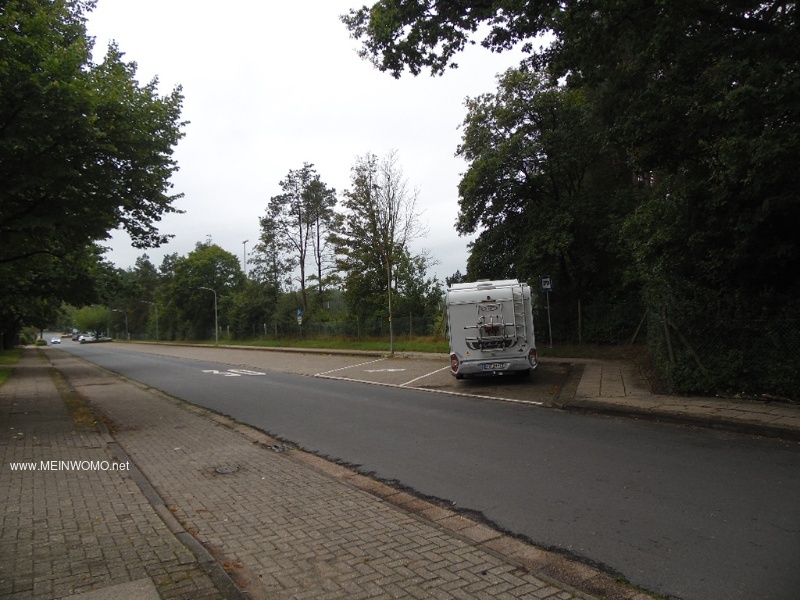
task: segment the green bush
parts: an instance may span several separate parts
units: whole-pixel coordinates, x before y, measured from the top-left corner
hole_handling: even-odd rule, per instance
[[[749,317],[745,314],[726,314],[711,309],[691,311],[687,308],[680,313],[650,310],[647,336],[650,355],[654,369],[664,390],[672,393],[693,394],[745,395],[800,400],[800,372],[795,365],[795,358],[800,350],[800,322],[790,316],[791,310],[787,306],[784,310],[768,312]]]

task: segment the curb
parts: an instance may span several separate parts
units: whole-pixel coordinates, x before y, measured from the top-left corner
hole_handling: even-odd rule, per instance
[[[405,358],[409,359],[420,358],[439,358],[443,360],[449,360],[449,353],[399,352],[390,353],[389,351],[373,350],[358,350],[327,348],[276,347],[270,346],[253,346],[222,344],[217,345],[201,344],[191,344],[176,342],[156,342],[134,341],[124,341],[124,343],[137,344],[153,346],[222,349],[230,349],[252,351],[311,354],[342,355],[388,358]],[[122,340],[112,340],[116,342],[122,342]]]
[[[499,558],[504,561],[517,566],[556,586],[572,588],[573,593],[586,598],[600,597],[607,600],[653,600],[653,596],[621,580],[618,576],[556,552],[540,548],[529,542],[506,532],[491,523],[485,523],[447,508],[436,502],[363,475],[347,467],[298,449],[292,449],[285,454],[287,458],[303,465],[345,484],[375,496],[410,515]]]
[[[117,461],[129,463],[128,471],[132,480],[137,486],[174,537],[196,557],[200,567],[208,576],[219,592],[226,598],[234,600],[247,600],[248,596],[238,588],[231,577],[204,546],[185,529],[170,511],[166,504],[135,462],[116,441],[105,423],[95,415],[93,408],[72,386],[56,367],[47,359],[59,394],[64,402],[68,401],[67,395],[77,398],[95,416],[95,423],[103,438],[107,448]]]
[[[748,422],[738,422],[730,420],[705,416],[698,416],[667,413],[660,411],[638,410],[634,408],[626,408],[606,404],[601,400],[586,399],[565,403],[554,403],[555,407],[564,411],[588,414],[599,414],[671,424],[691,426],[721,431],[725,431],[781,439],[789,441],[800,441],[800,431],[763,424]]]

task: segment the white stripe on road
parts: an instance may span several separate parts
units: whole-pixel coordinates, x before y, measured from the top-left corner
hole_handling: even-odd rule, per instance
[[[334,373],[335,372],[354,368],[387,360],[387,359],[382,358],[354,365],[342,367],[324,372],[318,373],[314,376],[324,376],[330,373]]]
[[[445,370],[450,369],[450,365],[426,374],[399,385],[401,387],[409,385],[419,380],[435,374]]]
[[[443,394],[467,398],[480,399],[528,405],[539,406],[544,406],[544,402],[508,398],[493,396],[477,395],[464,392],[457,392],[438,389],[433,389],[422,387],[401,388],[404,389],[409,389],[420,392],[424,392],[432,394]],[[402,386],[397,384],[357,379],[349,377],[343,377],[320,374],[314,376],[338,381],[359,383],[400,389]]]

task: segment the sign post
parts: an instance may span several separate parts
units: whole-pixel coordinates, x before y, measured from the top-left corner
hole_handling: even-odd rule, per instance
[[[548,323],[550,344],[549,348],[553,348],[552,335],[552,330],[550,312],[550,305],[549,301],[550,293],[553,289],[553,280],[551,276],[540,276],[540,285],[541,291],[546,292],[546,298],[548,319]]]
[[[298,309],[296,314],[297,316],[297,321],[299,326],[300,334],[300,339],[302,339],[302,324],[303,318],[301,309]]]

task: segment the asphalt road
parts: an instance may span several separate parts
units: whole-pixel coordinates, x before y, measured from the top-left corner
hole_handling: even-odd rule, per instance
[[[746,599],[795,600],[800,589],[800,444],[751,436],[626,419],[564,413],[539,406],[397,387],[399,369],[367,364],[365,359],[247,352],[246,357],[222,349],[199,353],[200,359],[158,356],[129,347],[64,343],[61,348],[128,377],[249,424],[303,448],[448,502],[460,508],[478,512],[501,529],[522,535],[540,546],[559,550],[604,567],[653,592],[685,600]],[[474,390],[485,397],[485,384],[458,388],[459,392]],[[378,385],[346,380],[350,375],[392,385]],[[293,374],[272,369],[283,361],[292,365]],[[531,388],[547,387],[534,373]],[[520,391],[510,380],[506,384],[512,397]]]

